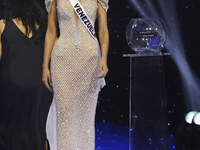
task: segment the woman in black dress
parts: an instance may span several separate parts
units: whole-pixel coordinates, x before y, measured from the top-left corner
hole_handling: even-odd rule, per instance
[[[0,150],[46,150],[46,134],[45,129],[48,112],[51,103],[52,97],[51,93],[43,86],[42,79],[43,37],[45,30],[46,15],[41,7],[33,0],[6,0],[5,7],[5,19],[0,20],[0,59],[1,57],[0,66]]]

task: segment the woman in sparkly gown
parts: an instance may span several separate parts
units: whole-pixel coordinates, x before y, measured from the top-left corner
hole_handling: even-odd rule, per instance
[[[43,67],[43,81],[48,89],[52,91],[51,84],[54,92],[54,100],[56,107],[56,114],[56,119],[48,124],[54,129],[56,129],[56,137],[51,137],[49,139],[51,150],[95,150],[95,116],[98,94],[100,90],[105,84],[104,78],[108,71],[107,62],[107,58],[109,43],[109,35],[107,25],[107,18],[108,0],[79,0],[94,25],[98,17],[100,47],[97,40],[92,37],[82,23],[76,14],[69,0],[46,0],[47,11],[49,12],[48,17],[48,25],[45,43],[45,53]],[[59,23],[60,36],[57,40],[56,36],[56,32],[57,18]],[[51,67],[49,71],[49,67],[50,57],[51,59]],[[48,131],[52,134],[49,136],[54,136],[54,132]],[[52,125],[56,120],[56,126]],[[50,116],[50,120],[54,120]],[[49,112],[51,116],[53,113]],[[47,125],[47,131],[49,128]]]

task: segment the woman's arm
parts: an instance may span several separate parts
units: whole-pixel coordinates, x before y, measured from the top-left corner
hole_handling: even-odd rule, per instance
[[[2,21],[0,19],[0,60],[1,62],[2,52],[2,45],[1,40],[2,28]]]
[[[99,2],[98,5],[98,16],[99,32],[99,37],[101,49],[102,55],[102,59],[100,63],[99,70],[100,74],[99,74],[98,78],[101,78],[106,76],[108,72],[107,62],[107,58],[109,46],[109,35],[107,23],[107,14],[105,10]]]
[[[51,10],[50,11],[48,15],[48,23],[47,30],[45,38],[45,45],[44,52],[43,69],[43,76],[42,80],[47,88],[51,91],[52,91],[51,84],[51,78],[49,68],[49,64],[51,55],[55,42],[57,38],[57,9],[56,11],[57,0],[54,0],[52,4]]]
[[[2,47],[1,36],[5,27],[5,25],[4,20],[0,20],[0,60],[1,62],[2,52]]]

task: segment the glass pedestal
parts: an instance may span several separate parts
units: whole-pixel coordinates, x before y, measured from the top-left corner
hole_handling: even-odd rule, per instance
[[[130,98],[129,133],[129,150],[169,150],[169,139],[167,117],[167,104],[165,92],[165,85],[163,63],[163,55],[170,55],[166,53],[164,54],[158,53],[160,54],[124,54],[124,57],[130,57]]]

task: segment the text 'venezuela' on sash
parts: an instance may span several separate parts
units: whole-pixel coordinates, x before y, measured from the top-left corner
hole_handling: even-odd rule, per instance
[[[86,26],[90,32],[95,38],[96,36],[95,29],[94,29],[92,24],[90,20],[85,14],[81,7],[80,7],[79,3],[78,3],[74,6],[75,10]]]

